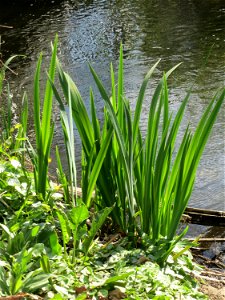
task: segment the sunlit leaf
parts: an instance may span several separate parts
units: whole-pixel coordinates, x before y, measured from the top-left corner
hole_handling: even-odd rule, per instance
[[[89,212],[86,206],[84,205],[80,205],[82,206],[79,206],[72,208],[71,212],[69,214],[71,220],[75,225],[79,225],[80,224],[84,221],[89,217]]]

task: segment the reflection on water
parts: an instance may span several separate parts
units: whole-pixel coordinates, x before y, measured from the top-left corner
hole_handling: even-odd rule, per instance
[[[32,78],[38,53],[43,49],[46,60],[49,56],[49,45],[58,31],[60,39],[59,55],[65,67],[76,81],[84,98],[88,104],[89,87],[93,82],[86,63],[91,62],[102,78],[105,84],[109,87],[109,62],[117,63],[120,41],[124,44],[125,61],[126,91],[133,108],[141,81],[148,68],[160,58],[161,62],[152,83],[153,87],[162,72],[178,63],[183,62],[170,81],[170,100],[172,109],[176,110],[188,89],[193,86],[193,93],[186,113],[185,122],[191,121],[194,127],[200,115],[216,90],[224,85],[225,33],[225,2],[221,0],[191,0],[187,1],[171,0],[103,0],[73,1],[66,0],[48,4],[43,1],[37,6],[26,5],[24,9],[0,7],[0,24],[11,25],[13,29],[0,28],[0,34],[4,43],[1,47],[4,56],[7,57],[12,54],[25,54],[26,58],[18,60],[13,66],[19,75],[12,78],[17,91],[14,93],[21,94],[25,87],[32,99]],[[225,209],[224,201],[225,197],[224,168],[224,131],[225,127],[224,108],[219,117],[201,163],[191,204],[192,206],[219,209]],[[147,94],[142,116],[142,126],[145,128],[151,92]],[[56,143],[60,144],[63,152],[62,136],[57,122]],[[103,104],[98,94],[95,95],[99,114],[101,114]],[[22,101],[18,95],[17,105]],[[57,109],[55,109],[57,120]]]

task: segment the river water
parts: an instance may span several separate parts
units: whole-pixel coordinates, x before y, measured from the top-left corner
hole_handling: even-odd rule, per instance
[[[0,27],[0,32],[2,44],[1,49],[4,59],[13,54],[19,54],[27,56],[18,58],[11,66],[18,76],[10,75],[14,97],[14,101],[19,109],[22,92],[27,89],[29,98],[32,99],[32,84],[36,61],[40,51],[44,51],[44,66],[50,55],[50,42],[58,32],[60,40],[59,56],[65,68],[75,80],[82,95],[88,105],[89,88],[93,83],[88,67],[88,63],[92,64],[100,75],[106,86],[110,88],[109,75],[109,63],[113,62],[116,68],[118,60],[120,41],[124,45],[126,88],[126,92],[133,108],[140,84],[149,68],[160,58],[161,62],[152,81],[153,88],[164,71],[181,62],[182,63],[169,82],[170,86],[170,103],[172,111],[176,111],[188,90],[193,86],[193,92],[185,114],[183,129],[190,120],[193,129],[207,104],[218,89],[224,86],[225,78],[225,5],[224,0],[113,0],[102,0],[66,1],[42,1],[37,4],[30,2],[23,6],[14,4],[10,5],[0,4],[0,25],[12,26],[12,28]],[[224,107],[217,120],[212,135],[204,153],[198,172],[194,191],[191,200],[190,206],[225,210],[224,144],[225,136]],[[58,119],[58,111],[55,105],[54,110],[56,125],[55,143],[59,145],[61,152],[65,154],[62,135]],[[151,93],[151,89],[147,94],[142,116],[142,128],[145,129]],[[102,112],[102,101],[97,93],[96,100],[99,116]],[[32,107],[30,111],[32,116]]]

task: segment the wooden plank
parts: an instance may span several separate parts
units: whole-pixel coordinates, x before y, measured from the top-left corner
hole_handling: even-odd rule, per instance
[[[184,220],[189,223],[196,224],[204,225],[209,226],[220,226],[225,227],[225,213],[224,211],[220,211],[208,210],[204,209],[192,208],[188,207],[185,211],[184,216]]]
[[[186,212],[193,212],[205,214],[210,215],[216,215],[225,217],[225,211],[219,211],[206,209],[198,208],[187,207],[185,211]]]

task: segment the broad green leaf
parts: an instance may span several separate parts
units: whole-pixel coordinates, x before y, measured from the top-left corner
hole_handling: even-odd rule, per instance
[[[78,225],[82,223],[84,221],[89,217],[89,212],[86,206],[84,205],[80,205],[82,206],[77,206],[73,208],[72,209],[69,214],[70,220],[71,220],[73,224]]]
[[[50,246],[53,254],[58,255],[61,253],[61,245],[59,244],[58,237],[56,233],[57,232],[52,232],[49,237]]]
[[[33,227],[31,231],[31,235],[32,237],[36,237],[40,229],[40,226],[38,225],[34,227]]]
[[[61,295],[68,296],[68,290],[65,288],[61,286],[54,284],[54,288],[57,292],[61,294]]]
[[[33,256],[36,257],[40,257],[45,250],[45,247],[43,243],[36,243],[33,247],[29,249],[29,252],[32,253]]]
[[[63,211],[57,210],[56,213],[59,220],[62,233],[63,241],[64,245],[65,245],[69,242],[71,234],[70,228],[69,225],[68,219],[65,214],[65,213],[61,212]]]
[[[98,231],[102,226],[106,219],[113,209],[113,207],[109,208],[104,208],[102,211],[98,212],[94,219],[93,219],[91,224],[91,228],[88,233],[88,234],[87,238],[86,236],[82,243],[82,246],[86,254],[87,254],[92,242]]]
[[[42,255],[40,262],[40,266],[41,266],[44,272],[44,273],[49,274],[51,273],[51,269],[49,259],[47,255]]]
[[[126,279],[128,277],[132,274],[133,274],[133,272],[129,272],[127,273],[115,276],[113,276],[107,279],[104,284],[108,284],[115,283],[122,280]]]
[[[13,280],[11,282],[11,292],[12,294],[16,294],[20,291],[22,286],[23,286],[22,275],[20,275],[13,277]]]
[[[59,294],[55,294],[51,299],[52,300],[64,300],[63,296]],[[77,298],[76,297],[76,299],[77,299]]]

